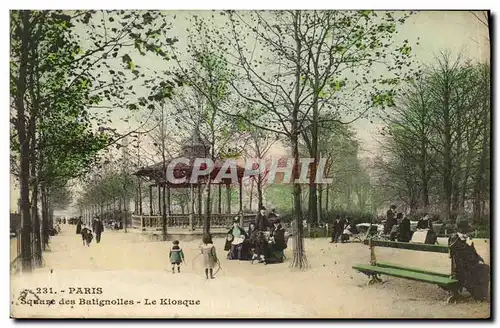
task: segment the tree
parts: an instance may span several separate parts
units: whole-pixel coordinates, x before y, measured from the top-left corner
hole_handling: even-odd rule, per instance
[[[242,118],[250,125],[282,135],[289,141],[294,161],[293,179],[299,178],[299,139],[303,131],[313,129],[313,140],[317,141],[315,127],[323,120],[343,122],[342,111],[333,111],[319,119],[319,111],[330,102],[347,83],[349,77],[340,75],[344,70],[361,71],[383,59],[392,36],[396,29],[397,20],[388,13],[388,23],[378,23],[373,12],[287,11],[241,14],[235,12],[228,12],[227,35],[214,28],[211,39],[216,47],[221,48],[227,61],[236,67],[239,76],[229,82],[240,100],[235,109],[225,112],[230,115]],[[392,105],[394,88],[403,77],[402,69],[410,55],[411,50],[406,41],[401,47],[394,49],[397,56],[389,56],[391,77],[369,82],[366,75],[359,79],[353,78],[351,92],[356,93],[364,88],[362,82],[374,87],[362,101],[360,108],[355,108],[362,114],[371,108]],[[294,183],[294,208],[297,231],[295,242],[293,266],[300,268],[308,267],[303,246],[301,188],[300,184]],[[338,98],[336,103],[345,106],[350,95],[346,91],[345,98]],[[315,180],[312,172],[313,198],[315,202]],[[313,164],[317,164],[317,154],[313,154]],[[250,33],[255,36],[255,41],[247,37]],[[311,211],[317,211],[314,204]]]
[[[178,111],[187,110],[187,126],[198,133],[208,152],[207,156],[214,164],[217,160],[226,159],[234,159],[241,153],[243,148],[237,141],[237,135],[241,132],[236,120],[228,119],[223,113],[223,108],[227,106],[230,96],[229,82],[233,77],[226,61],[222,59],[221,49],[212,48],[210,42],[206,41],[211,38],[203,21],[195,14],[191,22],[193,27],[189,34],[189,40],[187,51],[191,57],[187,65],[183,65],[176,55],[178,74],[189,88],[174,100],[173,104]],[[211,198],[211,191],[212,179],[208,178],[205,184],[206,197],[204,223],[204,231],[208,233],[210,229],[210,221],[212,209]],[[178,120],[178,126],[182,125]]]
[[[252,158],[256,163],[266,162],[266,157],[271,148],[278,140],[278,136],[274,134],[264,130],[256,128],[253,126],[242,124],[242,129],[247,130],[246,133],[248,139],[247,146],[244,151],[248,158]],[[269,171],[266,169],[260,174],[250,177],[251,184],[250,197],[250,210],[251,210],[253,199],[253,187],[255,182],[256,186],[258,203],[258,210],[263,207],[263,192]]]
[[[91,114],[89,109],[105,99],[114,106],[125,104],[131,109],[137,109],[137,104],[124,103],[128,94],[123,85],[128,82],[127,77],[146,77],[137,68],[129,54],[118,57],[121,48],[134,45],[141,55],[148,51],[168,59],[165,48],[177,40],[165,36],[159,36],[158,32],[168,28],[168,23],[161,13],[94,11],[63,12],[59,11],[12,11],[11,16],[11,91],[12,107],[16,109],[12,116],[13,131],[17,138],[18,143],[12,143],[12,150],[19,153],[19,170],[23,227],[22,235],[23,265],[27,272],[31,270],[30,234],[31,230],[30,206],[36,209],[37,191],[41,185],[42,199],[50,199],[47,194],[50,188],[57,188],[59,183],[78,176],[93,163],[98,151],[124,137],[116,134],[104,143],[101,137],[105,134],[106,113]],[[70,120],[75,117],[69,136],[76,138],[60,145],[61,138],[51,139],[50,127]],[[110,69],[111,80],[102,77],[98,69],[103,65],[109,68],[108,62],[114,58],[120,60],[125,70],[117,72]],[[64,150],[64,145],[77,143],[86,141],[83,147],[76,151],[76,157],[70,156]],[[89,118],[94,118],[101,128],[97,134],[89,133]],[[84,30],[85,36],[77,35],[74,27],[79,24],[87,24],[94,28]],[[94,43],[89,47],[81,46],[82,40],[89,39]],[[30,186],[33,190],[33,198],[30,205],[29,195]],[[64,173],[51,174],[63,166]],[[35,216],[35,239],[39,231]],[[100,15],[100,24],[95,24],[96,15]],[[147,100],[139,100],[139,105],[147,105]],[[65,167],[69,162],[71,170]],[[63,174],[70,171],[69,177]],[[48,120],[49,116],[57,120]],[[72,170],[75,166],[81,170]],[[48,211],[42,210],[42,216]]]
[[[402,200],[415,212],[419,209],[426,211],[430,209],[438,210],[445,220],[450,220],[459,215],[464,215],[472,208],[473,215],[478,222],[481,215],[476,209],[480,208],[488,189],[483,175],[487,170],[488,158],[484,156],[485,149],[489,149],[489,129],[490,116],[488,67],[459,59],[452,60],[449,53],[442,53],[437,59],[437,63],[426,68],[418,79],[408,86],[405,96],[400,98],[388,127],[384,129],[385,141],[383,148],[387,155],[385,160],[380,160],[379,168],[382,173],[379,177],[382,184],[398,192]]]

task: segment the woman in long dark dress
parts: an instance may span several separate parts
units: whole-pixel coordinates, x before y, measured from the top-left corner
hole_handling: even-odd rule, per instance
[[[269,245],[268,255],[265,261],[266,264],[273,263],[282,263],[284,260],[284,256],[283,252],[287,247],[285,237],[285,231],[281,224],[280,219],[276,219],[273,223],[273,228],[271,232],[270,238],[272,242]]]
[[[81,234],[82,226],[83,222],[82,222],[81,218],[79,218],[77,224],[76,230],[76,234]]]
[[[485,264],[483,259],[477,252],[473,243],[470,245],[466,242],[469,238],[467,234],[469,230],[469,226],[467,220],[463,220],[458,223],[457,232],[452,235],[449,239],[450,255],[454,264],[454,273],[461,286],[466,288],[475,300],[484,300],[488,298],[490,274],[490,269],[489,265]]]
[[[411,228],[411,224],[410,220],[401,213],[399,213],[397,217],[402,216],[399,226],[398,241],[403,242],[409,242],[411,239],[412,235]]]

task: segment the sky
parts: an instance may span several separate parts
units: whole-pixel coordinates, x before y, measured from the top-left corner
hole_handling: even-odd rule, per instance
[[[488,31],[484,25],[476,19],[472,13],[465,11],[422,11],[410,17],[404,25],[399,27],[399,32],[394,41],[397,43],[408,39],[412,45],[415,61],[424,64],[433,64],[436,55],[443,51],[449,51],[452,56],[462,55],[475,61],[488,61],[490,51],[487,36]],[[383,126],[383,122],[375,121],[371,123],[367,120],[361,119],[352,124],[356,132],[361,148],[360,157],[373,157],[377,152],[378,130]],[[177,19],[170,33],[183,40],[186,35],[186,28],[190,25],[186,19],[193,12],[189,11],[177,12]],[[123,132],[127,131],[136,127],[138,123],[124,123],[121,119],[124,114],[116,110],[111,117],[113,121],[111,126]],[[136,64],[143,65],[155,69],[162,69],[165,63],[159,60],[151,58],[144,58]],[[19,193],[14,183],[11,182],[11,211],[15,211],[17,207],[17,200]],[[284,153],[284,149],[278,146],[273,149],[273,153]],[[415,45],[418,39],[419,45]]]

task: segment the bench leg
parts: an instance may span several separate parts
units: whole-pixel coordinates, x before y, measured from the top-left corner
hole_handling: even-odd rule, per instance
[[[382,283],[382,279],[380,278],[378,274],[371,274],[369,275],[371,279],[367,282],[367,285],[370,285]]]
[[[446,303],[449,304],[456,304],[461,302],[465,300],[465,298],[461,293],[462,287],[456,286],[449,288],[444,288],[440,286],[442,288],[448,291],[449,295],[446,300]]]

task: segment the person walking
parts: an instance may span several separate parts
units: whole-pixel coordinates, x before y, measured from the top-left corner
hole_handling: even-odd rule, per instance
[[[88,228],[85,224],[81,230],[81,234],[84,247],[85,246],[89,247],[91,242],[93,239],[93,234],[89,227]]]
[[[337,217],[334,221],[333,223],[332,236],[330,243],[337,243],[342,232],[343,231],[341,219],[340,217]]]
[[[82,223],[82,218],[81,215],[78,219],[76,229],[76,233],[77,235],[81,234],[83,222]]]
[[[95,234],[96,239],[96,243],[100,243],[101,237],[101,235],[104,229],[103,226],[103,224],[98,217],[96,217],[93,222],[92,227],[92,229]]]
[[[185,261],[184,260],[184,254],[182,249],[179,245],[179,241],[178,240],[174,240],[172,244],[174,244],[173,245],[169,253],[169,257],[172,267],[172,272],[174,275],[175,271],[175,267],[177,264],[177,272],[180,273],[180,264]]]

